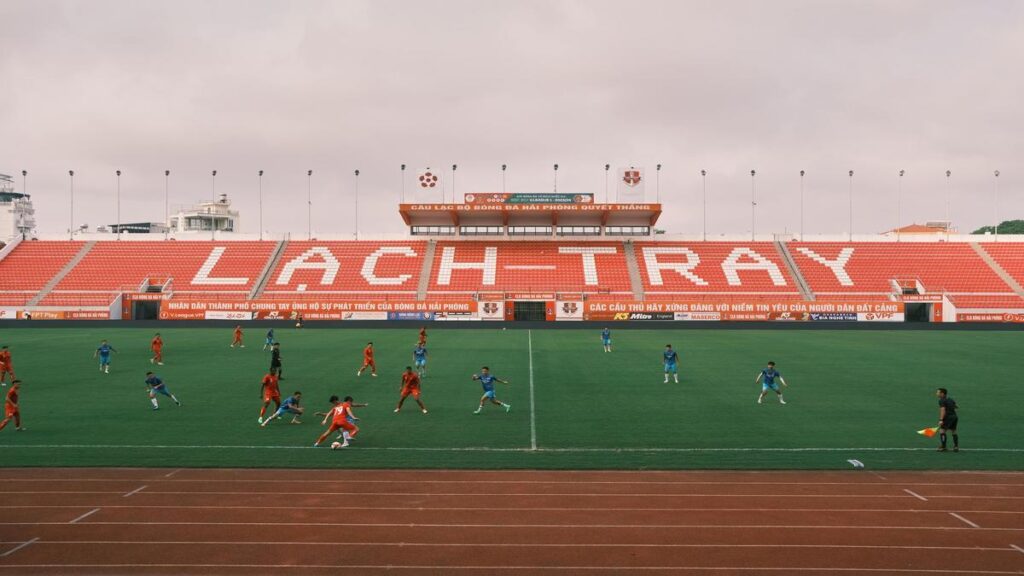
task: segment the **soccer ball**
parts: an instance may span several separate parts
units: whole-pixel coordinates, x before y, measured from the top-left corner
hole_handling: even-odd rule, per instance
[[[340,449],[342,446],[343,445],[339,442],[336,441],[331,444],[331,449],[334,450]]]

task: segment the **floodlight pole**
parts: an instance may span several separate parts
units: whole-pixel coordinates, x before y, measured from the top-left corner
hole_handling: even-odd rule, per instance
[[[452,164],[452,204],[456,203],[456,190],[455,192],[456,178],[457,164]]]
[[[559,165],[554,163],[553,167],[554,173],[554,193],[557,193],[557,178]]]
[[[311,169],[307,171],[307,240],[311,240],[311,176],[313,172]]]
[[[120,188],[121,170],[116,170],[117,189],[116,194],[116,206],[117,228],[117,240],[120,241],[121,237],[121,224],[120,201]]]
[[[998,243],[999,210],[998,181],[1000,174],[1000,170],[994,170],[994,198],[995,220],[994,230],[995,240]]]
[[[756,241],[756,190],[755,181],[756,171],[752,169],[750,172],[751,180],[751,194],[752,216],[752,241]]]
[[[405,204],[405,176],[406,164],[400,164],[401,180],[401,202]]]
[[[170,171],[165,169],[165,228],[166,226],[165,239],[169,238],[168,237],[170,232],[169,211],[169,177]]]
[[[947,242],[949,239],[951,225],[950,206],[950,181],[951,173],[950,169],[945,171],[946,179],[946,234]]]
[[[74,171],[69,169],[70,189],[70,203],[69,201],[70,209],[69,236],[73,240],[74,228],[74,178]]]
[[[800,237],[801,243],[804,239],[804,181],[805,171],[801,169],[799,173],[800,177]]]
[[[354,171],[355,183],[355,239],[358,240],[359,226],[359,211],[358,207],[359,193],[359,185],[358,187],[360,171],[357,169]]]
[[[606,163],[604,167],[605,171],[605,203],[607,204],[609,201],[609,176],[610,164]]]
[[[656,200],[660,205],[660,173],[662,166],[661,164],[656,164]]]
[[[264,229],[263,220],[263,203],[262,182],[262,178],[264,174],[264,170],[258,170],[258,195],[259,217],[259,238],[262,242],[263,238]]]
[[[853,229],[853,181],[854,171],[850,169],[848,173],[849,177],[849,239],[852,243]]]
[[[502,164],[501,166],[502,176],[501,174],[502,182],[502,193],[506,193],[506,176],[507,164]]]
[[[212,170],[211,177],[211,204],[210,208],[211,220],[211,239],[215,240],[215,211],[216,203],[215,182],[215,178],[217,174],[217,170]]]
[[[906,171],[902,169],[898,171],[898,180],[897,203],[897,225],[896,229],[897,235],[897,242],[901,242],[901,209],[902,187],[902,180]]]
[[[703,214],[702,237],[705,242],[707,239],[706,232],[707,201],[706,170],[702,169],[700,173],[702,177],[702,189],[703,193],[702,208]]]

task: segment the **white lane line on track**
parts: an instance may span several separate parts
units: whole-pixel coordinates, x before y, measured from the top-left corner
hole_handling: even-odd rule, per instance
[[[69,524],[75,524],[84,519],[99,511],[101,508],[95,508],[90,511],[83,514],[70,521]]]
[[[834,512],[839,513],[907,513],[915,515],[928,514],[946,514],[945,510],[928,510],[899,508],[893,509],[885,508],[739,508],[683,507],[611,507],[603,505],[599,508],[559,507],[524,507],[520,506],[500,507],[478,507],[418,506],[414,508],[407,506],[382,507],[362,506],[260,506],[260,510],[334,510],[357,511],[395,511],[418,512],[441,511],[476,512],[506,512],[513,511],[536,512],[669,512],[776,513],[781,512],[814,513]],[[104,505],[103,508],[116,509],[150,509],[154,510],[169,509],[224,510],[253,510],[252,505],[238,506],[214,505]],[[49,509],[88,508],[89,505],[18,505],[4,506],[4,509]],[[987,514],[1024,515],[1024,510],[961,510],[966,513]]]
[[[127,493],[123,494],[123,497],[128,497],[138,493],[147,488],[147,485],[143,485]]]
[[[974,528],[982,528],[977,524],[954,512],[949,512],[950,515],[960,520]]]
[[[493,493],[473,492],[424,492],[418,493],[425,497],[555,497],[564,498],[568,497],[623,498],[755,498],[810,498],[903,499],[904,495],[866,494],[776,494],[772,493],[748,494],[670,493],[591,493],[547,492],[514,493],[502,492]],[[147,494],[160,495],[250,495],[254,496],[267,495],[280,495],[279,491],[195,491],[149,490]],[[388,492],[334,491],[289,491],[288,495],[354,496],[408,496],[408,491]],[[2,494],[123,494],[119,491],[28,491],[4,490]],[[1024,496],[965,496],[944,495],[931,497],[935,499],[945,499],[1024,500]],[[122,495],[128,496],[136,492]]]
[[[532,330],[528,330],[529,369],[529,382],[530,404],[530,421],[531,443],[531,450],[536,451],[537,447],[536,421],[535,414],[534,374],[532,347]]]
[[[254,569],[341,570],[370,570],[391,572],[403,570],[430,571],[435,573],[460,571],[505,572],[579,572],[583,571],[598,572],[674,572],[685,571],[708,572],[772,572],[789,573],[800,572],[818,574],[850,572],[869,573],[950,574],[949,569],[871,568],[805,567],[749,567],[665,566],[526,566],[408,565],[297,564],[281,565],[251,564],[165,564],[147,563],[143,564],[34,564],[0,565],[0,570],[7,568],[58,569],[115,569],[150,568],[173,569],[217,569],[221,568]],[[956,574],[981,575],[1019,575],[1020,571],[971,570],[957,569]]]
[[[816,481],[804,482],[782,481],[697,481],[681,480],[677,481],[651,480],[620,481],[616,480],[588,480],[583,478],[571,480],[493,480],[489,479],[467,480],[431,479],[420,476],[429,472],[425,470],[417,470],[415,479],[416,485],[435,484],[458,484],[479,485],[485,484],[506,485],[648,485],[654,486],[675,485],[684,486],[689,485],[788,486],[886,486],[882,483],[868,482],[824,482]],[[283,483],[312,484],[409,484],[409,478],[382,479],[363,479],[346,475],[334,479],[326,480],[304,478],[284,479],[270,479],[225,477],[201,479],[192,478],[188,479],[180,478],[166,481],[169,483]],[[94,482],[118,482],[133,483],[137,481],[120,478],[76,478],[66,477],[58,478],[4,477],[0,474],[0,480],[7,483],[16,482],[69,482],[73,483]],[[1002,487],[1024,487],[1024,483],[903,482],[900,483],[917,486]],[[678,471],[679,475],[698,474],[702,471]],[[339,470],[338,472],[359,474],[359,470]]]
[[[89,526],[295,526],[328,527],[391,528],[451,528],[506,529],[601,529],[624,530],[651,529],[663,530],[668,529],[752,529],[756,530],[777,529],[847,530],[911,530],[944,531],[972,530],[976,528],[937,526],[844,525],[784,525],[762,524],[752,525],[730,524],[574,524],[544,524],[440,523],[342,523],[320,522],[155,522],[102,521],[104,522],[90,522]],[[0,526],[29,526],[66,525],[66,522],[0,522]],[[1001,528],[984,528],[984,530],[1004,532],[1024,532],[1024,528]]]
[[[904,489],[903,491],[916,498],[922,501],[928,501],[928,499],[908,489]]]
[[[598,448],[566,447],[559,448],[537,448],[536,452],[561,453],[730,453],[752,453],[859,452],[932,452],[932,448],[894,447],[873,447],[851,448],[825,447],[807,447],[789,448],[773,447],[753,448],[747,447],[725,448],[698,447],[690,448],[629,447],[621,448],[612,447]],[[106,450],[129,449],[152,450],[158,449],[215,450],[237,449],[242,450],[317,450],[311,446],[257,445],[111,445],[43,444],[6,445],[3,449],[101,449]],[[534,450],[524,447],[510,447],[506,448],[490,447],[386,447],[360,446],[357,451],[466,452],[528,452]],[[972,448],[971,452],[1014,453],[1024,453],[1024,448]]]
[[[15,552],[24,548],[40,540],[37,537],[30,540],[21,543],[17,546],[7,551],[0,555],[0,557],[7,557],[11,555]]]

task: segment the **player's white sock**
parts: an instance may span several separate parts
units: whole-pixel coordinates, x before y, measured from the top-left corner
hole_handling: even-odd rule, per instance
[[[180,406],[181,404],[179,400],[173,395],[171,395],[172,400],[178,405]]]
[[[343,431],[343,438],[345,442],[348,442],[351,438],[349,432],[345,431]]]
[[[678,381],[678,377],[679,376],[675,375],[672,377],[674,378],[674,382],[676,383],[680,382]]]
[[[154,397],[155,398],[151,398],[151,402],[154,408],[154,409],[158,408],[158,402],[156,398]]]

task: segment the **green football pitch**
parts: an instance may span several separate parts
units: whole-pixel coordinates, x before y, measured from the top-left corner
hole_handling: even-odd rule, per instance
[[[149,364],[151,331],[134,328],[21,328],[4,331],[0,343],[11,346],[14,368],[24,383],[21,398],[24,432],[0,431],[0,466],[321,467],[395,468],[684,469],[849,469],[848,459],[861,460],[869,469],[1024,470],[1021,378],[1024,331],[675,330],[614,330],[614,353],[603,353],[598,330],[552,329],[453,329],[430,325],[428,370],[422,393],[430,414],[421,414],[410,398],[401,414],[393,413],[403,368],[410,363],[418,326],[391,327],[378,329],[278,328],[284,367],[283,394],[300,389],[308,414],[300,425],[281,420],[259,428],[260,380],[269,363],[269,353],[261,351],[264,329],[248,327],[245,349],[230,349],[230,328],[164,328],[165,367]],[[325,410],[330,394],[349,395],[370,406],[356,410],[362,431],[350,449],[311,448],[323,428],[311,412]],[[947,387],[960,406],[962,452],[935,453],[937,441],[914,433],[937,422],[936,386]],[[772,395],[758,406],[754,377],[767,360],[775,360],[789,385],[784,406]],[[509,413],[490,405],[474,416],[482,387],[470,378],[484,364],[511,385],[498,385],[498,397],[513,405]],[[179,408],[162,396],[159,411],[151,410],[143,380],[153,367],[184,404]],[[680,383],[664,384],[660,354],[666,342],[680,350]],[[380,377],[356,376],[363,345],[374,340]],[[100,373],[92,354],[102,337],[117,349],[110,374]]]

